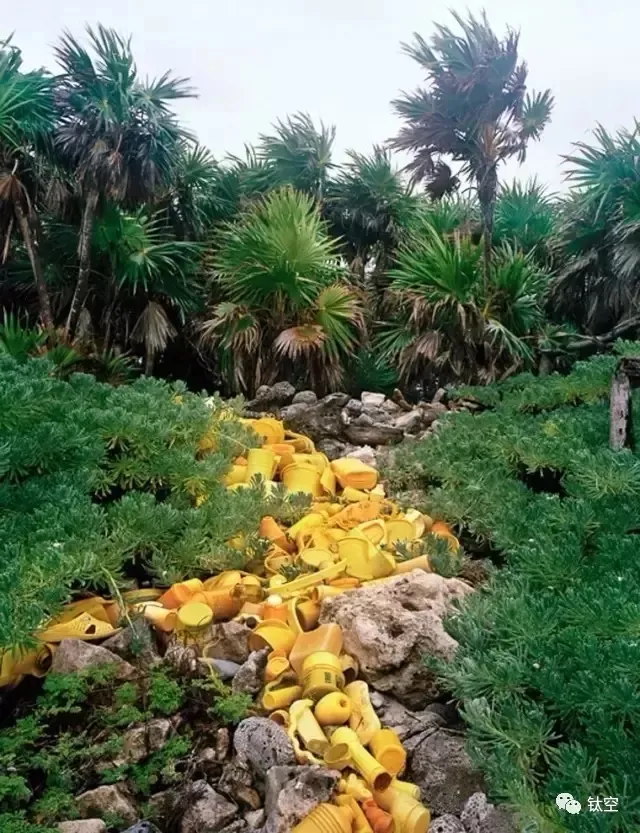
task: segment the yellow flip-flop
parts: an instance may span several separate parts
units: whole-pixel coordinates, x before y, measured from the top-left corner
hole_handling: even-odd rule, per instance
[[[97,641],[108,637],[120,631],[122,628],[114,628],[111,624],[102,621],[87,613],[82,613],[73,619],[67,622],[53,624],[36,634],[37,638],[44,642],[57,643],[67,639],[77,639],[85,641]]]

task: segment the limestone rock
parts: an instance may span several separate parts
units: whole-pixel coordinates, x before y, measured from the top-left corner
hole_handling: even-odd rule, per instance
[[[315,404],[319,400],[315,392],[310,390],[304,390],[306,391],[301,391],[295,394],[292,401],[292,404],[300,404],[311,405]]]
[[[58,830],[62,833],[107,833],[107,829],[105,823],[100,819],[86,819],[84,820],[66,821],[58,824]]]
[[[394,426],[406,433],[416,433],[423,427],[423,415],[420,410],[415,409],[411,411],[403,413],[394,419]]]
[[[222,727],[217,730],[216,737],[215,753],[218,761],[224,761],[228,756],[231,742],[231,738],[229,729],[225,727]]]
[[[128,797],[126,797],[116,785],[105,785],[83,793],[75,798],[79,813],[86,818],[98,816],[115,815],[119,816],[125,824],[132,825],[138,820],[138,814],[135,807]]]
[[[344,638],[344,651],[358,659],[362,678],[379,691],[392,693],[404,705],[410,708],[420,708],[440,695],[434,674],[422,662],[425,655],[446,659],[451,658],[457,646],[456,641],[443,628],[443,617],[451,611],[453,602],[464,598],[473,588],[458,579],[447,579],[435,574],[416,571],[390,579],[381,584],[359,589],[357,593],[348,593],[328,598],[322,603],[320,623],[335,622],[342,627]]]
[[[250,652],[248,642],[251,631],[242,623],[230,619],[230,621],[212,624],[208,629],[203,641],[206,646],[206,657],[241,664],[247,661]]]
[[[153,719],[144,725],[135,727],[126,732],[123,738],[123,763],[135,763],[142,760],[152,753],[158,751],[165,745],[173,731],[173,727],[171,721],[167,719]]]
[[[291,430],[304,434],[317,443],[326,438],[341,439],[343,429],[342,410],[349,400],[348,394],[334,393],[323,398],[313,405],[299,403],[282,409],[280,416]]]
[[[229,824],[222,828],[218,833],[245,833],[249,830],[247,822],[243,819],[237,819],[233,821]]]
[[[104,641],[100,646],[128,661],[148,667],[158,664],[161,660],[151,626],[143,617],[134,619],[118,633]]]
[[[281,407],[289,404],[293,400],[295,393],[295,388],[288,382],[279,382],[271,386],[264,385],[259,387],[256,393],[256,397],[246,404],[246,409],[254,411],[264,410],[275,407]]]
[[[371,407],[378,408],[382,406],[386,398],[385,394],[380,393],[368,392],[363,392],[360,397],[364,407]]]
[[[255,830],[263,826],[266,816],[264,809],[262,809],[249,811],[244,814],[244,818],[249,828]]]
[[[373,446],[399,443],[403,438],[403,431],[391,425],[375,423],[370,426],[362,426],[351,424],[345,427],[344,432],[344,437],[351,443],[357,445],[369,445]]]
[[[237,663],[231,662],[224,660],[199,657],[198,659],[198,663],[203,666],[208,666],[214,669],[223,681],[226,682],[233,679],[242,666]]]
[[[161,833],[158,827],[153,823],[149,821],[140,821],[128,828],[122,833]]]
[[[224,764],[221,776],[218,781],[218,789],[227,796],[233,798],[239,790],[252,786],[252,774],[247,761],[232,759]]]
[[[347,448],[346,444],[334,439],[328,439],[330,438],[319,441],[316,446],[317,450],[325,454],[330,461],[337,459],[345,455],[345,452]]]
[[[349,416],[355,417],[361,414],[363,409],[363,404],[361,400],[357,399],[350,399],[345,406],[345,410]]]
[[[376,468],[377,466],[377,460],[376,451],[371,446],[366,445],[349,449],[345,452],[344,456],[355,459],[357,459],[369,466]]]
[[[319,803],[328,802],[340,776],[339,772],[316,766],[273,766],[268,773],[266,781],[265,807],[267,819],[262,831],[266,833],[290,833],[291,829],[312,811]]]
[[[432,821],[429,827],[429,833],[465,833],[465,829],[459,819],[455,816],[447,813],[446,815],[440,816]]]
[[[180,826],[180,833],[217,833],[233,819],[237,811],[237,807],[217,792],[205,781],[196,781],[191,785],[189,802],[188,807],[182,818]]]
[[[517,829],[513,816],[505,809],[496,807],[488,802],[485,794],[480,792],[472,794],[465,804],[461,814],[461,821],[464,826],[465,833],[516,833]]]
[[[121,680],[131,679],[136,676],[136,669],[131,665],[109,650],[91,643],[75,639],[66,639],[61,641],[56,652],[54,653],[51,668],[51,673],[75,673],[90,667],[109,664],[115,666],[116,679]]]
[[[240,668],[233,678],[231,685],[233,693],[245,693],[254,696],[261,690],[264,684],[264,671],[270,649],[266,648],[259,651],[252,652],[246,661]]]
[[[422,414],[423,425],[426,427],[432,426],[434,422],[444,414],[448,412],[447,406],[440,402],[434,402],[430,403],[423,403],[420,407]]]
[[[383,726],[392,729],[406,745],[409,740],[417,735],[421,737],[434,732],[443,726],[444,722],[439,716],[428,711],[410,711],[395,699],[389,696],[376,691],[371,691],[371,702]]]
[[[411,757],[409,779],[420,787],[422,799],[435,815],[453,814],[459,816],[468,800],[473,794],[483,790],[483,777],[474,766],[464,746],[464,739],[442,729],[432,734],[416,747]]]
[[[253,772],[263,778],[272,767],[291,765],[295,763],[295,758],[293,748],[285,731],[273,721],[266,718],[251,717],[242,721],[237,728],[234,735],[233,742],[236,753],[240,761],[249,765]]]

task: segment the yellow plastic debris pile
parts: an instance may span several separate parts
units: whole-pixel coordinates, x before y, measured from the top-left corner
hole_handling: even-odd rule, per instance
[[[25,675],[44,676],[50,666],[57,644],[64,639],[101,640],[117,631],[125,616],[143,616],[157,629],[196,647],[206,662],[210,624],[234,619],[248,625],[250,650],[269,649],[259,707],[287,730],[299,763],[319,764],[343,771],[335,804],[322,804],[298,825],[295,833],[427,833],[430,812],[420,804],[419,788],[400,780],[407,755],[394,731],[383,728],[372,706],[366,683],[358,679],[358,662],[343,651],[343,635],[338,624],[318,624],[322,599],[416,569],[430,570],[428,555],[397,561],[397,544],[410,545],[429,533],[444,537],[452,550],[460,545],[448,527],[415,510],[403,512],[386,497],[375,469],[352,457],[330,462],[307,437],[287,431],[279,420],[266,417],[245,421],[263,440],[263,445],[236,459],[225,479],[228,489],[244,489],[258,476],[266,485],[280,481],[289,492],[312,496],[311,511],[287,529],[270,516],[262,517],[258,534],[271,543],[261,568],[255,574],[233,569],[207,579],[193,578],[162,589],[148,588],[125,592],[117,601],[94,597],[67,605],[61,614],[35,634],[41,646],[36,650],[6,652],[0,656],[0,686],[16,686]],[[215,437],[204,437],[200,451],[215,448]],[[233,542],[242,546],[240,535]]]

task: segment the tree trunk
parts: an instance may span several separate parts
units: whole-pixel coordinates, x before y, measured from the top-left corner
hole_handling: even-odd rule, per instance
[[[487,293],[489,284],[492,253],[492,242],[494,227],[494,214],[498,182],[495,165],[489,165],[486,169],[483,177],[478,183],[478,199],[480,204],[483,221],[484,281],[485,296]]]
[[[66,337],[72,337],[76,328],[79,316],[87,296],[89,285],[90,263],[91,239],[95,215],[97,208],[99,196],[98,191],[90,191],[87,195],[83,212],[79,238],[78,252],[79,262],[79,274],[67,319],[65,333]]]
[[[46,329],[52,331],[54,327],[54,323],[49,295],[45,281],[36,241],[34,239],[29,219],[25,213],[22,203],[17,199],[14,204],[14,208],[26,250],[29,258],[35,281],[39,301],[40,317]]]
[[[146,352],[144,370],[145,375],[149,376],[153,375],[154,366],[155,362],[155,352],[148,348],[147,347]]]
[[[631,386],[629,377],[623,368],[619,367],[614,376],[611,389],[610,404],[610,445],[612,449],[617,451],[627,447],[633,447]]]

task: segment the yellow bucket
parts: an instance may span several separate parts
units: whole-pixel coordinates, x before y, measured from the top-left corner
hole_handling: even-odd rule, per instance
[[[294,493],[304,493],[316,497],[321,494],[320,475],[316,467],[311,464],[295,463],[285,467],[282,471],[282,481],[289,492]]]
[[[276,456],[273,451],[262,448],[260,449],[250,449],[247,455],[246,480],[248,483],[254,476],[260,476],[266,481],[270,481],[275,473],[277,464],[276,460]]]
[[[303,697],[317,702],[327,694],[341,690],[345,684],[344,675],[339,657],[324,651],[311,654],[303,661],[302,668]]]

